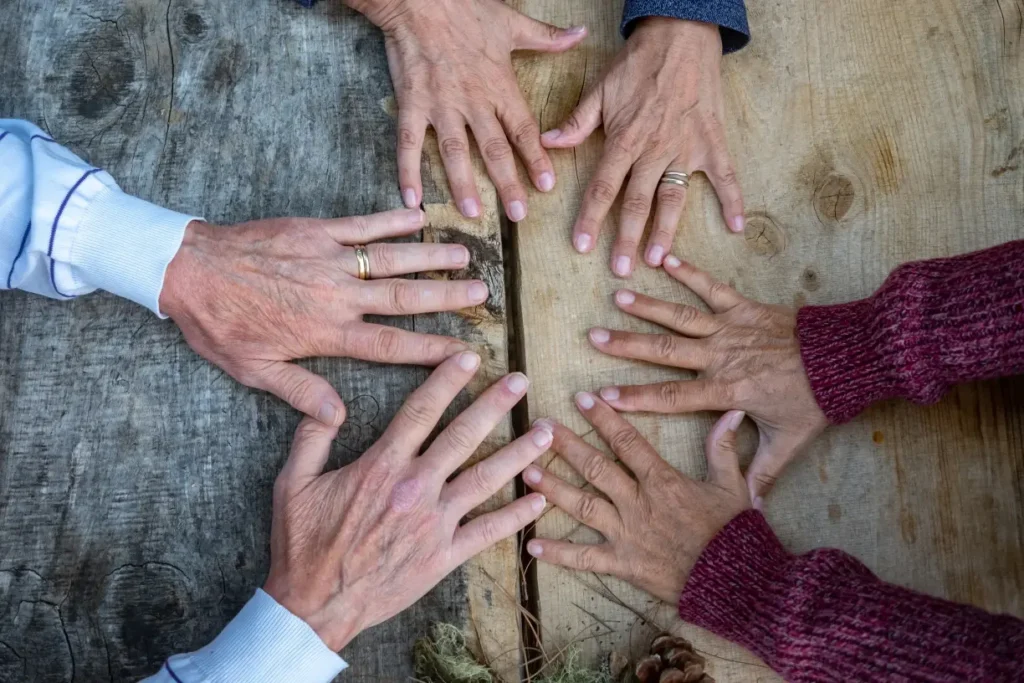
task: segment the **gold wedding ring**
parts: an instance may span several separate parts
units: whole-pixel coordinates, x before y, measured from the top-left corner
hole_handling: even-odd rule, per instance
[[[370,261],[367,250],[365,246],[357,246],[354,248],[357,262],[358,272],[358,278],[362,280],[369,280],[371,275],[370,272]]]
[[[663,174],[660,180],[660,183],[672,184],[681,186],[688,189],[689,183],[689,174],[684,172],[668,171]]]

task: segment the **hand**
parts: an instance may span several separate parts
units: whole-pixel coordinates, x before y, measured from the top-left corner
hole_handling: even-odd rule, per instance
[[[472,170],[467,126],[472,130],[509,219],[519,221],[526,217],[526,191],[521,184],[509,138],[524,162],[536,188],[549,192],[555,185],[554,168],[540,142],[540,128],[520,92],[509,54],[517,49],[560,53],[578,44],[587,34],[582,27],[564,30],[527,18],[499,0],[348,0],[351,5],[384,30],[385,45],[399,111],[398,130],[399,181],[406,207],[418,206],[422,200],[421,155],[427,125],[432,125],[437,133],[440,151],[457,207],[467,218],[480,216],[481,205]]]
[[[678,602],[690,572],[702,552],[722,527],[751,505],[738,462],[735,431],[744,417],[742,412],[732,411],[719,420],[706,441],[708,480],[700,483],[684,475],[668,464],[630,424],[603,402],[587,393],[577,394],[577,406],[605,442],[610,444],[616,456],[632,471],[633,478],[617,464],[562,425],[547,425],[554,429],[554,450],[608,499],[588,493],[533,465],[522,474],[526,483],[579,522],[599,531],[607,541],[597,545],[576,544],[566,541],[535,539],[528,543],[527,552],[541,560],[581,571],[614,575],[668,603]]]
[[[710,314],[688,305],[668,303],[626,290],[617,291],[614,301],[625,312],[672,330],[670,334],[641,334],[593,328],[588,335],[593,346],[607,354],[700,372],[700,378],[639,386],[605,387],[599,393],[615,410],[666,413],[741,409],[756,422],[760,436],[759,447],[747,474],[751,497],[758,508],[784,467],[829,424],[815,398],[801,360],[794,310],[781,306],[771,306],[748,300],[730,287],[671,255],[664,260],[664,270],[703,299],[712,310]]]
[[[575,147],[584,141],[603,121],[606,138],[605,151],[590,182],[574,230],[574,245],[581,254],[593,250],[598,234],[627,176],[618,237],[612,251],[611,267],[616,276],[629,277],[633,272],[639,244],[656,195],[658,204],[645,258],[649,265],[658,267],[672,246],[687,194],[683,186],[659,182],[666,171],[704,172],[712,182],[721,201],[726,222],[735,233],[744,230],[743,200],[725,138],[720,71],[722,46],[719,28],[711,24],[654,17],[641,20],[599,85],[587,95],[562,127],[545,133],[541,139],[547,148]]]
[[[483,282],[389,279],[399,275],[430,270],[454,270],[468,265],[469,251],[461,245],[419,244],[371,244],[367,247],[371,276],[384,279],[365,281],[358,279],[358,263],[352,246],[419,231],[425,218],[419,209],[393,211],[370,216],[325,220],[288,218],[264,220],[224,228],[194,221],[188,226],[181,248],[168,267],[160,300],[161,309],[179,325],[187,342],[195,351],[243,384],[275,394],[300,411],[327,424],[341,425],[346,408],[328,381],[288,361],[313,356],[343,356],[378,362],[435,365],[467,345],[450,338],[413,333],[394,328],[362,322],[363,314],[400,315],[456,310],[483,303],[489,294]]]
[[[497,382],[443,431],[421,457],[418,451],[450,403],[473,376],[481,361],[475,353],[465,352],[446,361],[410,397],[379,441],[355,462],[336,471],[322,473],[336,429],[306,418],[300,426],[288,460],[275,485],[271,539],[271,568],[264,590],[282,605],[308,623],[332,650],[340,650],[360,631],[387,620],[413,604],[456,567],[498,541],[519,531],[539,516],[546,505],[543,496],[533,494],[460,525],[460,521],[508,483],[549,447],[553,437],[548,429],[537,428],[446,483],[526,392],[528,381],[522,374],[512,374]]]

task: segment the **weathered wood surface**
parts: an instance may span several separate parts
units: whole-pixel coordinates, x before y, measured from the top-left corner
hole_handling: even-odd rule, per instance
[[[802,0],[782,3],[749,3],[754,43],[725,60],[725,95],[731,147],[737,160],[750,218],[745,237],[727,234],[711,186],[695,181],[674,251],[758,299],[794,305],[844,301],[868,295],[902,261],[966,252],[1024,236],[1024,43],[1020,2],[933,0]],[[848,426],[831,430],[786,476],[768,502],[768,518],[794,552],[827,545],[851,551],[885,579],[937,595],[1024,617],[1024,384],[1018,379],[959,388],[934,408],[890,404],[876,407]],[[559,183],[556,193],[531,198],[531,214],[518,228],[519,303],[525,335],[525,370],[534,378],[529,400],[530,419],[550,415],[583,432],[589,428],[571,405],[574,391],[669,378],[678,374],[599,355],[584,336],[589,326],[652,329],[615,311],[610,296],[623,284],[608,272],[608,251],[617,219],[609,220],[598,253],[586,258],[572,252],[568,235],[583,192],[603,145],[599,135],[578,149],[554,154]],[[578,639],[590,664],[612,649],[637,651],[648,642],[637,612],[671,625],[674,611],[616,581],[604,580],[614,597],[595,579],[538,564],[537,585],[544,644],[549,652]],[[592,35],[581,48],[561,56],[528,58],[519,63],[520,79],[546,129],[560,124],[617,49],[621,0],[518,0],[515,6],[538,18],[566,25],[587,23]],[[637,416],[634,421],[673,463],[694,476],[704,473],[702,446],[712,415],[681,417]],[[674,624],[710,656],[710,672],[720,681],[775,680],[752,655],[693,628]],[[694,300],[662,275],[642,266],[629,286],[662,298]],[[539,535],[593,541],[563,514],[554,510],[538,524]]]
[[[0,681],[131,681],[154,672],[168,655],[205,645],[262,583],[268,567],[271,485],[283,461],[299,416],[274,398],[239,386],[189,350],[174,325],[107,294],[65,304],[12,292],[0,296]],[[223,223],[281,215],[344,216],[394,208],[398,203],[392,92],[379,33],[359,16],[323,2],[315,11],[280,0],[239,3],[203,0],[20,0],[0,9],[0,116],[33,119],[83,157],[109,170],[128,192]],[[517,549],[508,541],[450,577],[410,611],[362,636],[343,653],[352,666],[345,681],[403,681],[411,673],[411,646],[432,620],[463,624],[489,657],[514,677],[517,661]],[[427,180],[428,240],[462,241],[473,251],[469,277],[483,277],[492,286],[489,304],[465,315],[437,315],[391,321],[406,328],[451,333],[476,342],[485,355],[485,369],[472,392],[507,369],[502,252],[493,192],[485,195],[486,219],[469,225],[447,207],[446,183]],[[337,442],[334,465],[354,460],[377,437],[412,388],[427,376],[423,368],[381,367],[347,360],[316,360],[309,364],[329,379],[347,400],[349,419]],[[489,449],[509,438],[508,423],[494,434]],[[440,179],[436,148],[430,172]]]

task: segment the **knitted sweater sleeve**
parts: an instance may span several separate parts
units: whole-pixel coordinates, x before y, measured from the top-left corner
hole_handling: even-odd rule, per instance
[[[1024,622],[1009,616],[990,614],[975,608],[944,601],[882,582],[855,559],[836,549],[820,549],[798,557],[787,553],[759,512],[749,511],[738,516],[717,535],[701,555],[680,598],[679,609],[682,618],[747,648],[791,683],[835,681],[917,681],[933,683],[957,683],[968,680],[995,683],[1024,680]]]
[[[921,403],[935,402],[955,384],[1024,373],[1024,239],[962,256],[903,264],[891,274],[879,291],[870,298],[841,305],[804,307],[799,311],[797,329],[803,362],[818,404],[832,423],[847,422],[873,402],[898,397]]]

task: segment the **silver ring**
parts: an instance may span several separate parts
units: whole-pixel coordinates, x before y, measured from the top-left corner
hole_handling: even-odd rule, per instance
[[[664,173],[659,182],[664,183],[678,185],[688,189],[689,183],[689,174],[678,171],[668,171]]]

